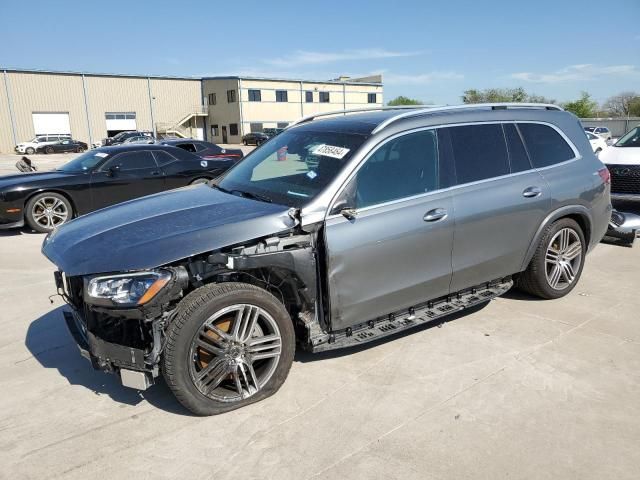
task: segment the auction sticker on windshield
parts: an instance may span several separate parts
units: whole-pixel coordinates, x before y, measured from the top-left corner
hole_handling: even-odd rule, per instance
[[[341,147],[324,144],[321,144],[314,148],[311,153],[317,155],[326,156],[338,159],[342,159],[351,149]]]
[[[103,158],[105,158],[110,154],[101,152],[97,152],[96,151],[95,156]]]

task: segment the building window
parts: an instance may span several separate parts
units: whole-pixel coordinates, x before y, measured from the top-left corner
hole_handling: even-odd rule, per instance
[[[368,102],[369,104],[373,104],[377,103],[377,97],[376,93],[369,93],[368,96]]]
[[[208,101],[209,105],[216,105],[217,101],[216,97],[216,93],[210,93],[208,96]]]
[[[248,90],[249,101],[254,102],[260,102],[261,100],[261,91],[259,90],[249,89],[251,90]]]
[[[289,123],[285,122],[278,122],[277,124],[277,128],[279,128],[283,129],[287,127],[288,127]]]
[[[212,125],[211,127],[211,131],[213,136],[218,136],[219,134],[219,126],[217,125]]]
[[[253,133],[262,132],[263,130],[263,124],[261,123],[250,123],[250,131]]]
[[[285,90],[276,90],[276,102],[288,102],[288,92]]]
[[[230,135],[235,136],[239,135],[238,134],[238,124],[231,124],[230,123],[229,128]]]
[[[227,90],[227,97],[228,103],[232,103],[236,102],[236,91],[234,90]]]
[[[108,120],[135,120],[136,118],[136,113],[134,112],[106,112],[104,117]]]
[[[329,92],[319,92],[319,102],[322,103],[329,103],[330,101],[330,96]]]
[[[312,103],[313,101],[313,92],[311,91],[306,91],[305,94],[305,99],[306,103]]]

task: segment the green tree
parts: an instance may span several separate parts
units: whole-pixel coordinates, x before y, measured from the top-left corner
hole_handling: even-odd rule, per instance
[[[466,90],[462,96],[462,100],[465,104],[482,103],[519,102],[548,103],[555,103],[555,100],[549,99],[542,96],[528,93],[521,87],[515,88],[491,88],[483,90],[473,89]]]
[[[589,93],[584,91],[581,94],[580,98],[574,101],[562,104],[564,109],[573,113],[580,118],[591,118],[595,116],[598,109],[598,105],[597,102],[593,101]]]
[[[414,105],[421,105],[424,103],[420,101],[403,96],[398,96],[387,103],[388,106],[393,106]]]

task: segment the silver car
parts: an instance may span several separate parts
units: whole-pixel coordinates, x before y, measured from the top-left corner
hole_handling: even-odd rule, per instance
[[[577,118],[554,105],[526,104],[491,104],[434,108],[388,109],[320,115],[304,119],[260,146],[217,180],[124,203],[72,220],[46,237],[42,252],[57,265],[56,285],[71,307],[64,316],[83,353],[96,369],[115,372],[126,386],[145,390],[161,373],[179,401],[198,415],[219,414],[274,395],[288,375],[296,345],[313,352],[359,345],[435,321],[503,294],[514,285],[535,296],[551,300],[568,294],[578,283],[587,254],[605,234],[611,214],[609,172],[594,154]],[[110,255],[99,254],[108,246]]]

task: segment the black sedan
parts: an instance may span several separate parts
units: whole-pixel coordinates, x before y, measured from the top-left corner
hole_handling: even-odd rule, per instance
[[[200,157],[207,160],[220,158],[241,159],[244,155],[243,151],[239,149],[226,149],[212,143],[200,140],[186,139],[169,139],[160,141],[161,144],[174,146],[195,154]]]
[[[244,145],[254,144],[257,146],[268,140],[270,138],[267,134],[260,132],[254,132],[246,134],[242,137],[242,141]]]
[[[54,171],[11,175],[0,177],[0,229],[20,227],[26,223],[36,231],[47,232],[77,216],[127,200],[191,184],[202,183],[220,175],[237,162],[233,159],[222,158],[214,160],[205,160],[182,149],[171,146],[136,144],[100,148],[86,152]]]
[[[88,149],[88,145],[83,142],[71,139],[65,139],[56,143],[43,146],[37,148],[36,151],[38,153],[45,153],[49,154],[54,153],[60,153],[73,152],[82,153]]]

